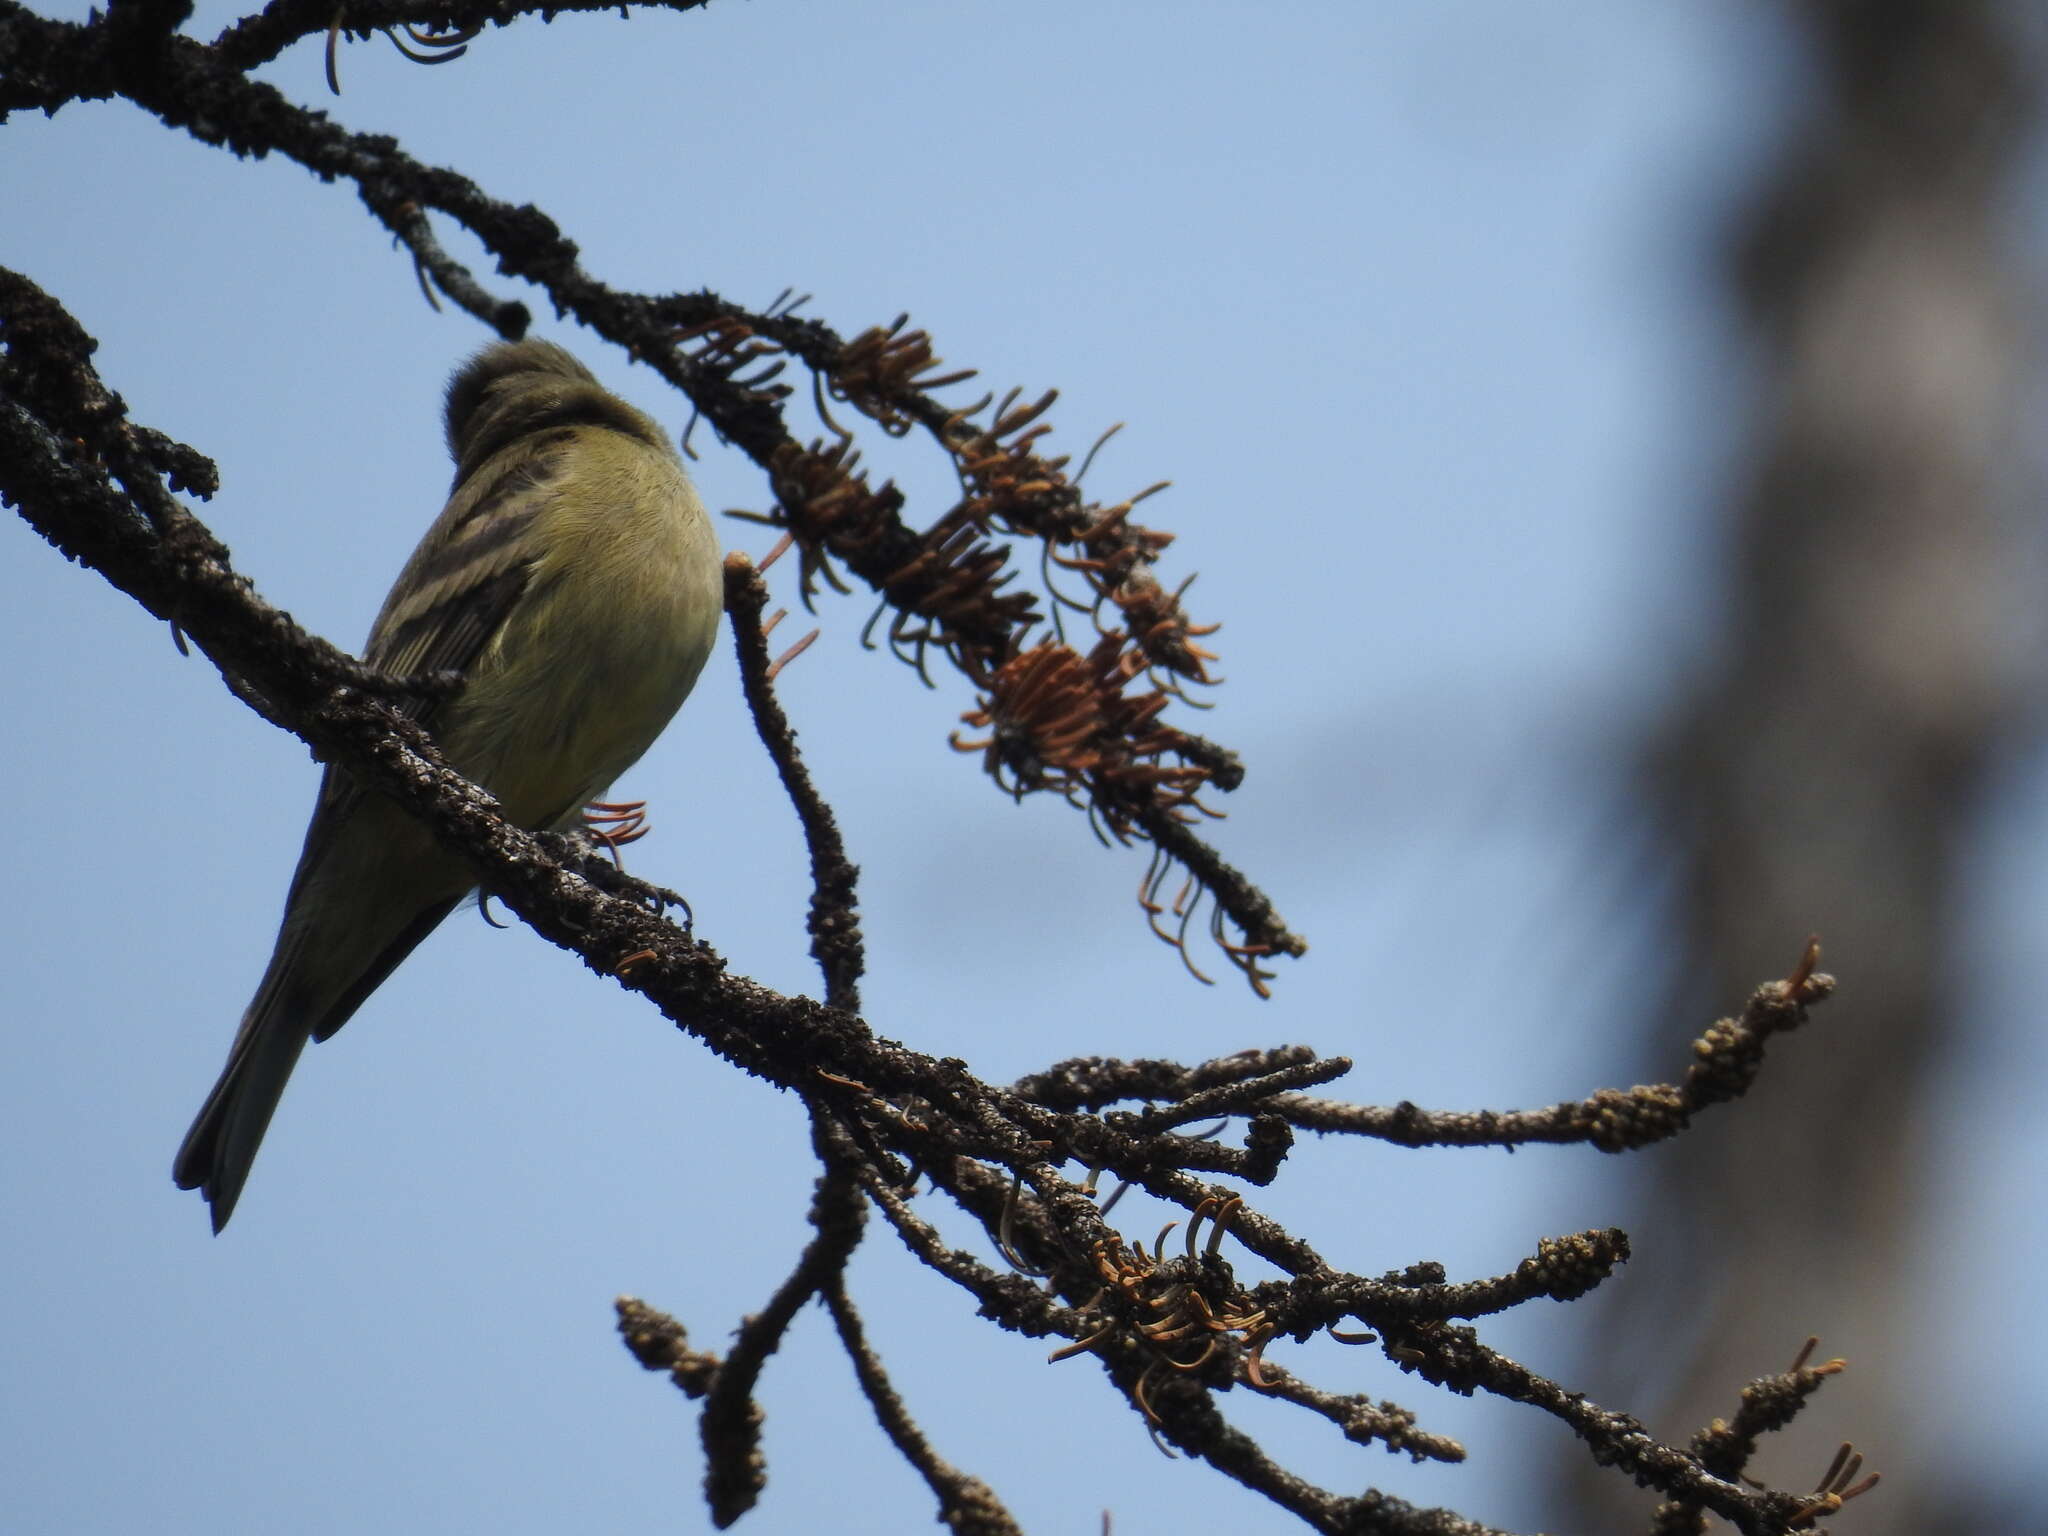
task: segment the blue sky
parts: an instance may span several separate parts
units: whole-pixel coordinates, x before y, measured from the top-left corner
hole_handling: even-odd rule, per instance
[[[907,311],[989,386],[1060,387],[1060,445],[1128,423],[1090,479],[1102,491],[1175,481],[1148,509],[1198,617],[1224,621],[1219,706],[1195,726],[1243,752],[1250,774],[1215,837],[1313,943],[1263,1005],[1233,983],[1201,988],[1146,933],[1132,900],[1143,856],[1104,852],[1061,804],[1011,805],[944,743],[970,698],[858,648],[867,603],[832,601],[781,691],[863,871],[868,1017],[884,1033],[1006,1079],[1075,1053],[1200,1057],[1291,1040],[1358,1057],[1347,1097],[1500,1108],[1577,1096],[1628,1071],[1630,1011],[1613,934],[1654,938],[1662,894],[1616,890],[1600,855],[1633,733],[1651,721],[1712,634],[1713,511],[1742,428],[1740,346],[1714,270],[1721,223],[1769,148],[1801,66],[1757,6],[1582,4],[830,6],[729,0],[697,15],[574,16],[485,34],[459,63],[422,70],[379,41],[347,48],[336,102],[308,44],[264,72],[287,93],[553,214],[607,283],[765,303],[791,285],[844,333]],[[303,747],[257,720],[138,608],[0,522],[1,702],[19,734],[0,764],[27,901],[0,936],[9,1006],[0,1066],[0,1220],[17,1238],[0,1273],[0,1479],[21,1532],[699,1530],[694,1414],[615,1343],[608,1304],[624,1290],[676,1314],[708,1349],[777,1285],[802,1244],[810,1168],[799,1107],[744,1080],[542,941],[458,914],[298,1073],[231,1229],[218,1241],[168,1166],[265,958],[317,774]],[[135,416],[215,456],[226,487],[202,512],[269,599],[351,646],[446,489],[439,385],[486,336],[465,315],[435,312],[354,195],[280,160],[241,164],[115,104],[6,126],[0,253],[72,307]],[[1085,1364],[974,1325],[970,1303],[873,1242],[854,1267],[873,1335],[941,1452],[996,1486],[1032,1531],[1285,1530],[1291,1520],[1206,1471],[1163,1460]],[[1940,1243],[1974,1254],[1987,1306],[2043,1245],[2005,1220],[2044,1148],[2012,1085],[2040,1071],[2042,767],[2015,760],[1975,867],[1978,1007],[1942,1092],[1957,1111]],[[809,991],[802,840],[749,728],[724,642],[676,726],[618,788],[655,812],[633,866],[691,896],[703,934],[741,973]],[[1508,1270],[1542,1237],[1626,1218],[1614,1162],[1572,1151],[1423,1155],[1315,1144],[1261,1201],[1366,1273],[1434,1257],[1462,1277]],[[1532,1475],[1576,1448],[1525,1411],[1442,1399],[1358,1350],[1299,1363],[1326,1385],[1401,1400],[1473,1453],[1465,1468],[1410,1467],[1238,1393],[1225,1405],[1319,1481],[1382,1488],[1525,1530],[1547,1518]],[[889,1532],[922,1527],[930,1502],[875,1431],[821,1315],[807,1311],[763,1383],[771,1487],[745,1530]],[[2037,1384],[1978,1401],[2005,1343],[1825,1339],[1831,1351],[1882,1351],[1985,1426],[2048,1411]],[[688,408],[584,332],[542,319],[616,388],[679,428]],[[761,475],[700,430],[695,475],[711,508],[763,506]],[[876,443],[868,461],[935,517],[949,484],[918,444]],[[1573,1332],[1557,1307],[1501,1328],[1532,1366],[1569,1375]],[[1421,1010],[1442,1049],[1392,1056],[1374,1041]],[[190,30],[209,37],[233,12],[204,4]]]

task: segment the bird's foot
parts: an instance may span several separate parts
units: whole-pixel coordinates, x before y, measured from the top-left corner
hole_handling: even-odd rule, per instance
[[[646,802],[614,802],[592,801],[585,807],[582,819],[584,829],[610,853],[616,866],[624,868],[618,849],[645,836],[650,829],[645,809]]]

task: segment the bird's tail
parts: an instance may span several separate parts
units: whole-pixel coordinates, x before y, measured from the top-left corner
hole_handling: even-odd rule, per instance
[[[200,1189],[210,1205],[213,1230],[218,1234],[232,1214],[265,1132],[298,1059],[312,1033],[309,1004],[296,961],[299,946],[282,943],[245,1015],[227,1062],[179,1150],[173,1169],[178,1187]]]
[[[340,1028],[391,972],[460,901],[460,892],[418,908],[392,896],[388,888],[366,876],[357,883],[360,900],[345,904],[294,901],[265,976],[246,1012],[224,1068],[179,1151],[172,1170],[178,1187],[200,1189],[210,1204],[213,1230],[218,1234],[231,1216],[278,1103],[307,1040],[324,1040]],[[464,872],[456,865],[452,877],[433,867],[442,884],[461,881]]]

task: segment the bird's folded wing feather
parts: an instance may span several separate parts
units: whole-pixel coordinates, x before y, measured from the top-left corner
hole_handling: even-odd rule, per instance
[[[559,455],[543,445],[536,451],[499,455],[462,482],[401,573],[372,629],[363,660],[392,678],[419,677],[450,672],[465,676],[502,627],[530,584],[538,555],[533,531],[559,465]],[[364,792],[351,774],[331,765],[324,779],[288,900],[293,902]],[[393,707],[430,727],[444,696],[424,694],[397,698]]]

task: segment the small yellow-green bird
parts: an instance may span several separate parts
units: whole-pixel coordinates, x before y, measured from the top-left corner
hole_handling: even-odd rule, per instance
[[[450,499],[398,577],[370,633],[363,659],[392,676],[456,672],[465,680],[455,696],[408,703],[454,768],[493,793],[508,819],[528,829],[561,829],[646,751],[688,695],[714,643],[723,594],[716,535],[669,439],[653,420],[604,389],[570,353],[543,340],[491,345],[456,372],[446,391],[446,434],[457,467]],[[335,766],[324,777],[269,966],[244,1015],[224,1069],[176,1157],[174,1180],[208,1199],[216,1233],[229,1221],[287,1080],[307,1040],[326,1040],[472,888],[472,875],[421,823]]]

